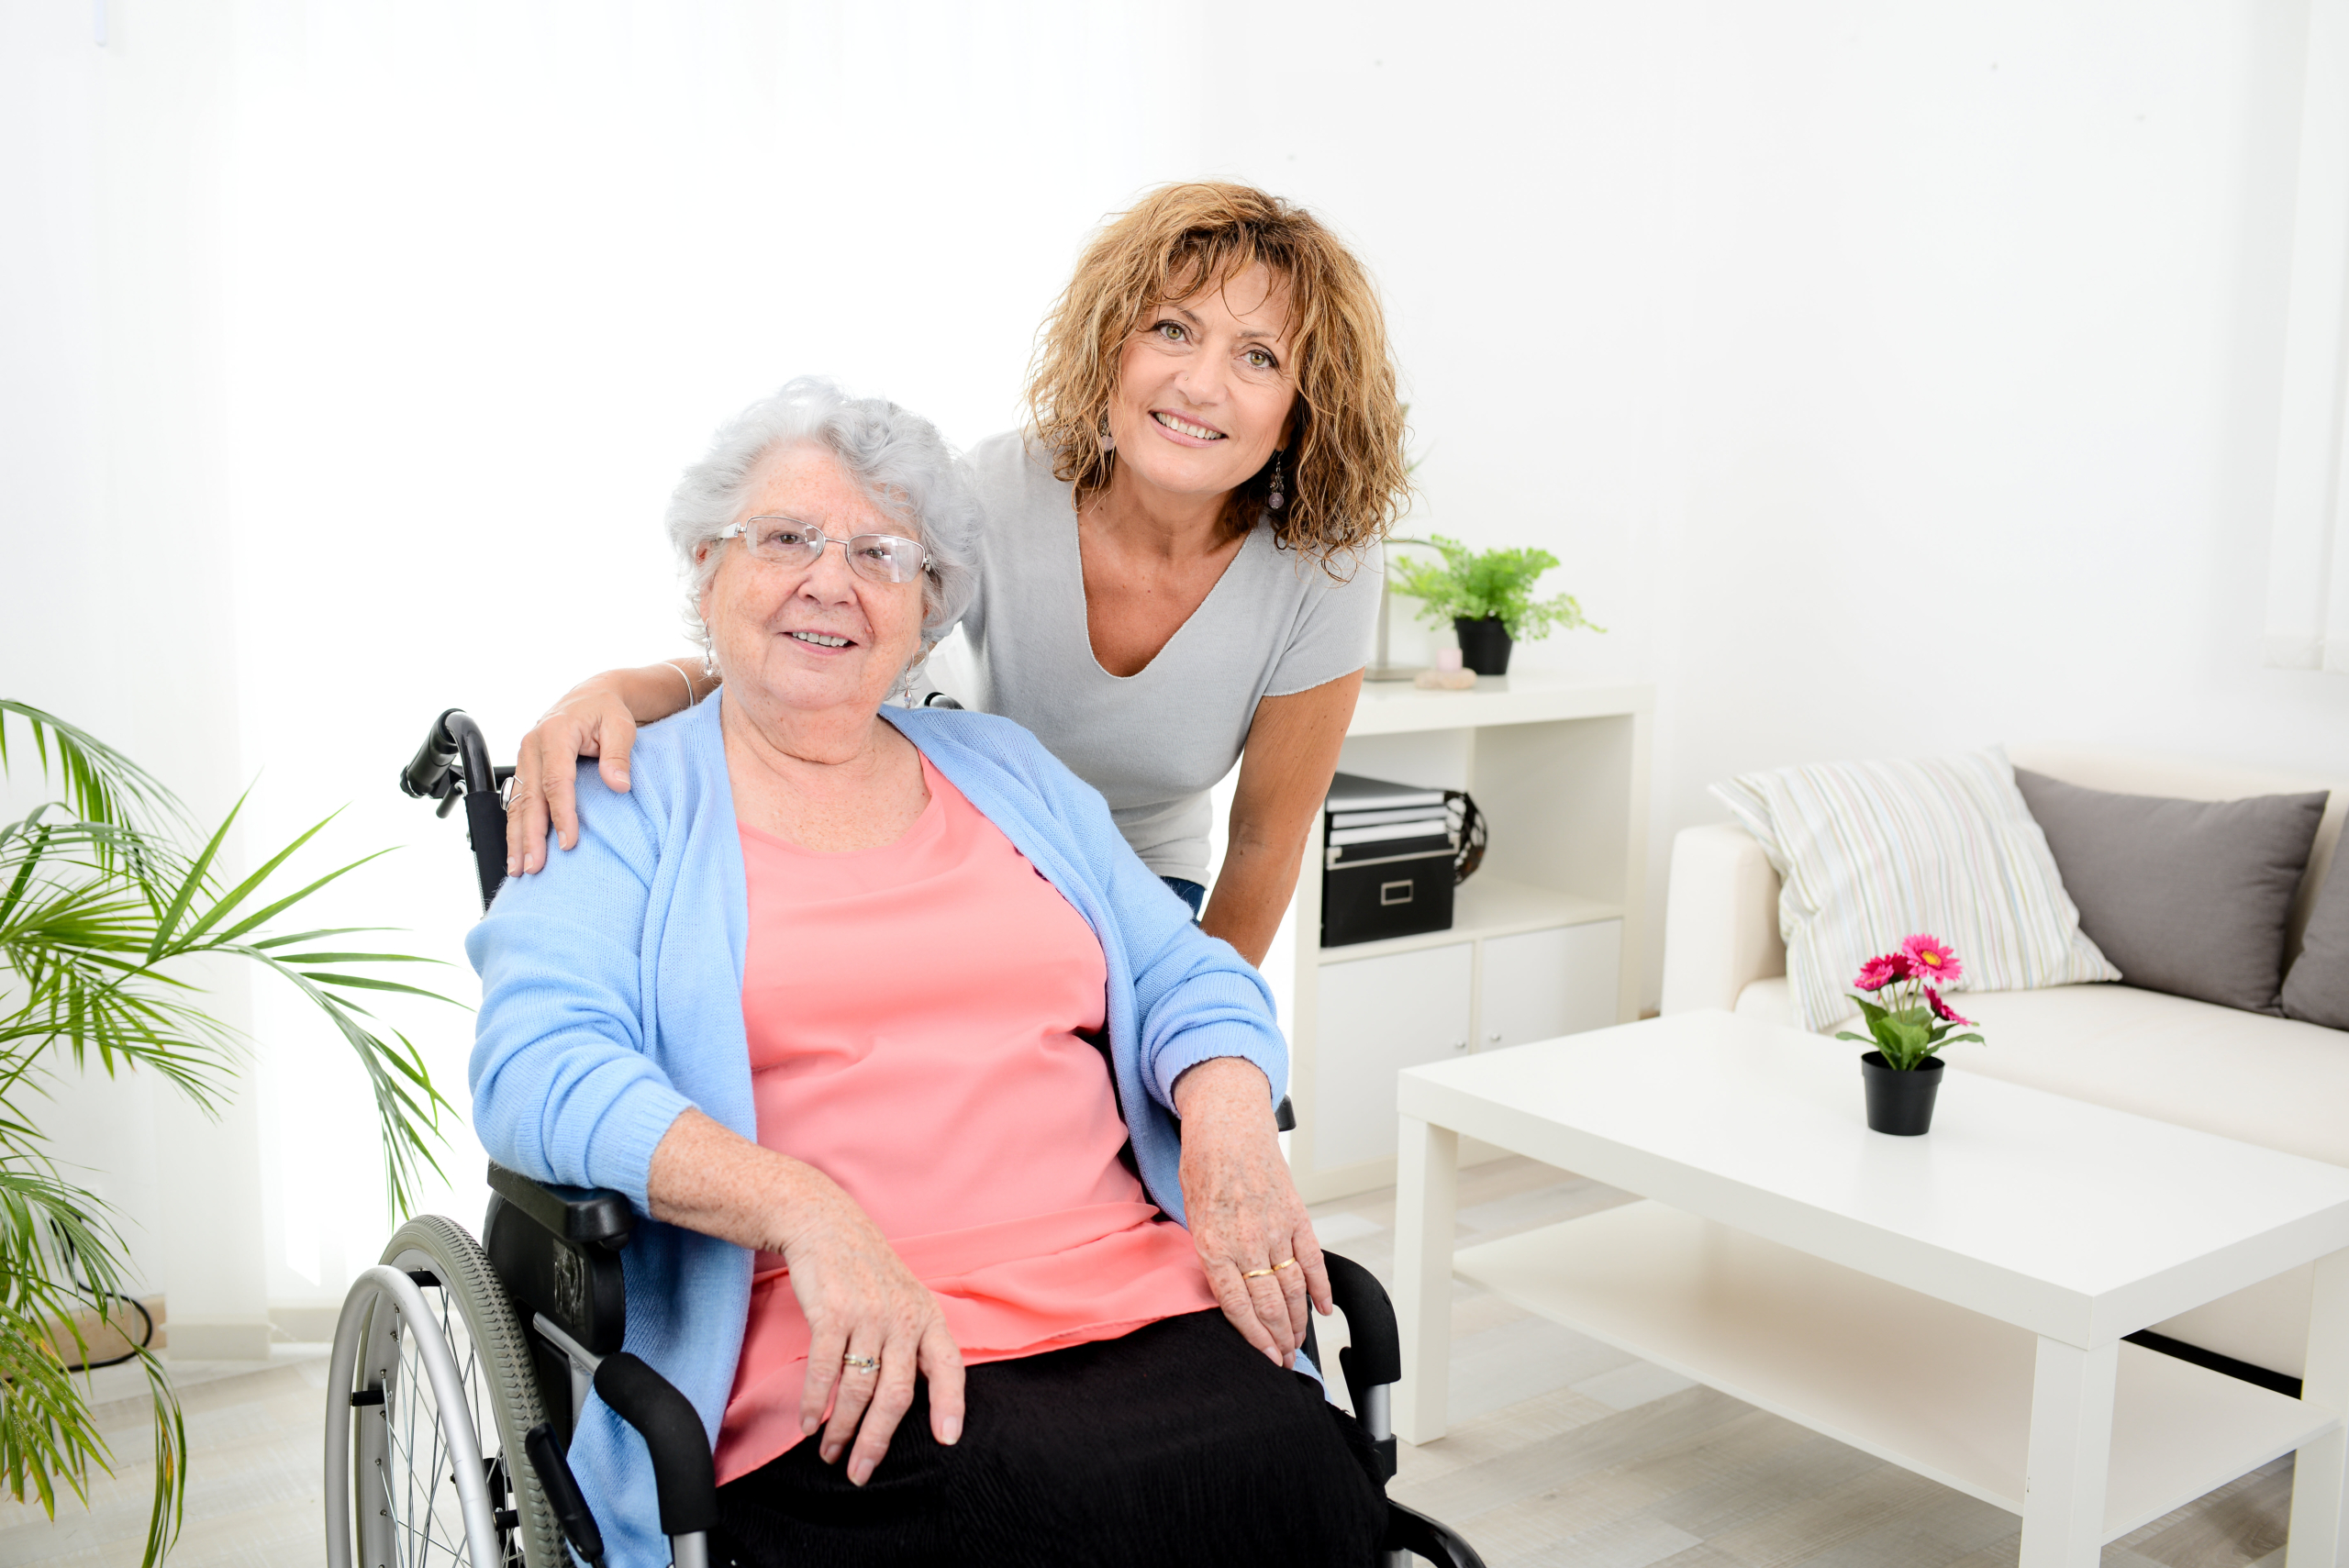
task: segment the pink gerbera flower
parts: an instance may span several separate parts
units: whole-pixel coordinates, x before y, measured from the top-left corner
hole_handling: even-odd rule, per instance
[[[1930,935],[1917,934],[1907,937],[1902,945],[1902,951],[1910,963],[1917,977],[1937,984],[1952,984],[1963,976],[1963,966],[1953,948]]]
[[[1910,959],[1904,953],[1896,952],[1869,959],[1865,962],[1854,984],[1858,989],[1874,992],[1891,983],[1912,978],[1915,973]]]
[[[1928,985],[1925,992],[1932,1008],[1935,1015],[1945,1021],[1963,1027],[1975,1027],[1975,1021],[1965,1018],[1955,1012],[1944,1000],[1939,991]]]

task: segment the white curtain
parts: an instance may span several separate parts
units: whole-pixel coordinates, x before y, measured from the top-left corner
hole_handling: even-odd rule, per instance
[[[2272,666],[2349,673],[2349,0],[2314,0],[2310,14],[2293,256],[2272,533],[2265,654]]]

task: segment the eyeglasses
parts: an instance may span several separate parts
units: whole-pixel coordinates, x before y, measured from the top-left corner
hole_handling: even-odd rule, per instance
[[[811,570],[829,544],[841,544],[849,566],[859,575],[880,584],[912,583],[932,565],[931,558],[918,541],[898,536],[874,533],[859,534],[844,539],[831,539],[814,526],[784,517],[762,516],[725,528],[718,536],[720,539],[740,538],[754,559],[771,564]]]

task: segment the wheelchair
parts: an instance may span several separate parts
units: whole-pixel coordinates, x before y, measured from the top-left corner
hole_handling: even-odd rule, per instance
[[[480,1240],[438,1215],[410,1219],[352,1284],[340,1315],[328,1372],[325,1485],[326,1558],[331,1568],[558,1568],[603,1561],[602,1532],[564,1458],[573,1427],[592,1391],[644,1440],[653,1473],[661,1532],[669,1539],[673,1568],[707,1568],[717,1493],[709,1438],[691,1403],[651,1367],[623,1349],[627,1307],[620,1259],[637,1218],[620,1193],[540,1184],[493,1162]],[[404,793],[464,810],[484,910],[504,880],[505,789],[513,770],[492,767],[479,727],[460,709],[442,713],[399,779]],[[1375,1443],[1384,1483],[1396,1473],[1388,1396],[1401,1369],[1393,1307],[1374,1275],[1352,1261],[1326,1252],[1332,1294],[1351,1333],[1337,1358],[1355,1410]],[[1475,1549],[1450,1529],[1391,1499],[1377,1565],[1404,1568],[1414,1554],[1443,1568],[1484,1568]],[[1309,1328],[1308,1351],[1321,1364]]]

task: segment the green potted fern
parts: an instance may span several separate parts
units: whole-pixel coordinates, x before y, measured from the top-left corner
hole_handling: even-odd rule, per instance
[[[1394,591],[1420,600],[1419,618],[1437,624],[1450,618],[1456,631],[1464,667],[1480,674],[1506,674],[1513,641],[1541,638],[1554,630],[1580,628],[1606,631],[1585,617],[1576,600],[1567,594],[1536,600],[1532,589],[1540,576],[1561,563],[1546,550],[1518,548],[1475,551],[1457,540],[1436,534],[1426,542],[1443,555],[1442,563],[1397,560],[1388,566]]]
[[[124,1292],[127,1252],[106,1202],[71,1179],[43,1138],[39,1106],[45,1081],[69,1073],[148,1069],[207,1111],[220,1101],[245,1059],[242,1040],[204,1007],[200,963],[239,958],[290,985],[330,1019],[368,1073],[378,1117],[388,1193],[395,1209],[408,1208],[447,1106],[411,1041],[372,1018],[362,998],[383,992],[447,1000],[363,971],[379,964],[430,962],[350,941],[366,928],[280,930],[281,918],[364,860],[284,891],[286,862],[328,824],[319,821],[230,887],[217,868],[237,810],[200,839],[175,797],[148,772],[93,737],[39,708],[0,698],[0,779],[30,746],[41,782],[58,792],[20,819],[0,824],[0,1477],[17,1502],[31,1496],[53,1518],[61,1489],[87,1505],[93,1468],[111,1473],[113,1458],[90,1406],[88,1326],[122,1334],[146,1375],[153,1407],[154,1483],[142,1565],[158,1563],[179,1530],[187,1483],[186,1433],[165,1368],[131,1329],[126,1312],[143,1311]]]

